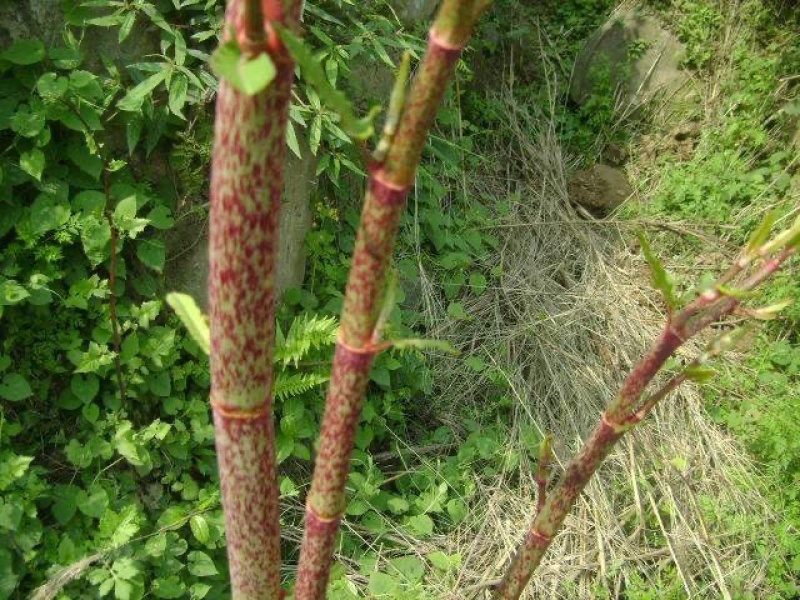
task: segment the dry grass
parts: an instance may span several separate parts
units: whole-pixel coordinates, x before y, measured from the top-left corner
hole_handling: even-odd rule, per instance
[[[505,375],[515,403],[506,452],[526,455],[519,433],[522,424],[555,433],[559,468],[571,457],[615,391],[622,376],[656,335],[664,319],[649,287],[643,261],[623,243],[615,225],[582,219],[568,201],[565,175],[568,168],[547,115],[531,115],[509,99],[508,106],[514,143],[500,149],[493,167],[473,180],[483,197],[517,197],[507,226],[497,229],[504,242],[498,258],[503,274],[498,284],[466,307],[472,320],[454,322],[442,317],[441,292],[430,279],[423,279],[427,315],[442,337],[492,360]],[[583,495],[529,588],[530,598],[613,598],[642,584],[659,591],[659,597],[732,598],[731,580],[759,593],[761,565],[755,557],[755,531],[731,531],[736,516],[771,515],[749,474],[755,471],[739,448],[709,421],[695,389],[688,387],[666,401],[646,423],[621,443]],[[438,598],[479,598],[487,585],[498,577],[531,520],[535,497],[534,466],[523,459],[518,470],[485,483],[471,523],[441,543],[449,552],[461,552],[465,564],[457,578],[439,582],[432,594]],[[457,423],[461,412],[485,401],[486,386],[463,366],[463,360],[441,361],[439,379],[449,383],[439,392],[442,420]]]

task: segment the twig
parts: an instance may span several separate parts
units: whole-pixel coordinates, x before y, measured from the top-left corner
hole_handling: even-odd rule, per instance
[[[117,299],[115,290],[116,284],[116,271],[118,236],[118,230],[114,221],[110,208],[107,208],[106,215],[110,227],[111,239],[111,252],[109,268],[109,310],[114,339],[113,341],[115,353],[115,366],[121,401],[125,402],[125,387],[122,373],[121,360],[121,338],[116,308]],[[106,202],[106,207],[110,207],[110,174],[107,168],[104,168],[104,191]]]

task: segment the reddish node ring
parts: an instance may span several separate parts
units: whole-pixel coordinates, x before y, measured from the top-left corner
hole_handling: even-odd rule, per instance
[[[306,503],[306,534],[325,534],[329,535],[338,533],[339,524],[341,519],[341,515],[330,518],[319,515],[310,504]]]
[[[434,29],[432,29],[429,34],[428,43],[429,47],[436,50],[438,53],[442,53],[454,60],[459,57],[463,49],[463,45],[459,45],[453,44],[447,41]]]
[[[551,537],[544,534],[535,529],[531,529],[528,535],[529,545],[532,545],[546,547],[551,543],[552,539]]]
[[[257,420],[269,414],[269,405],[265,403],[261,406],[254,409],[247,410],[226,406],[218,402],[212,400],[210,403],[214,413],[229,420],[252,421]]]
[[[402,206],[405,202],[410,186],[400,186],[384,180],[380,171],[373,173],[370,179],[370,194],[378,204],[393,207]]]

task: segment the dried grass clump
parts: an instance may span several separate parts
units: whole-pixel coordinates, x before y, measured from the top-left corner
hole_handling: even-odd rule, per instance
[[[453,322],[442,317],[436,301],[441,294],[430,280],[424,280],[428,314],[440,336],[491,359],[505,374],[515,399],[514,422],[509,424],[508,452],[526,456],[519,434],[521,424],[552,432],[556,438],[557,472],[574,453],[627,371],[659,331],[664,319],[654,294],[649,290],[644,262],[626,247],[613,223],[585,219],[569,203],[565,174],[568,169],[549,117],[530,114],[509,99],[508,108],[513,142],[498,152],[498,160],[474,181],[483,197],[516,198],[509,221],[498,231],[504,243],[497,259],[504,273],[498,284],[466,307],[472,320]],[[709,421],[696,390],[688,386],[663,403],[653,416],[620,444],[587,489],[527,590],[530,598],[582,598],[615,597],[638,586],[648,586],[662,597],[736,598],[734,584],[759,596],[763,565],[755,550],[756,541],[764,539],[771,512],[757,490],[753,467],[736,444]],[[484,489],[470,526],[459,531],[446,542],[449,551],[463,553],[465,569],[436,597],[479,598],[498,576],[532,520],[536,489],[533,464],[523,459],[518,472],[504,474]],[[458,360],[440,362],[438,380],[447,384],[439,391],[442,419],[458,422],[458,413],[485,401],[486,386]]]

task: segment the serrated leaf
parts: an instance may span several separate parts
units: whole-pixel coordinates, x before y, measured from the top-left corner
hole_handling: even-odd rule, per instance
[[[272,81],[276,74],[276,67],[267,53],[260,53],[257,57],[249,58],[242,54],[240,47],[235,40],[230,40],[219,47],[212,55],[210,64],[212,69],[217,76],[224,79],[235,89],[247,95],[251,96],[264,90]]]
[[[186,294],[177,293],[173,292],[166,295],[166,300],[169,305],[175,312],[195,342],[205,354],[210,355],[210,333],[208,324],[205,317],[195,301],[194,298]]]
[[[346,97],[344,93],[334,88],[326,76],[322,67],[317,59],[305,45],[303,40],[287,29],[279,28],[279,35],[293,57],[300,67],[305,79],[311,84],[327,107],[339,115],[341,127],[347,135],[360,140],[370,139],[374,132],[373,120],[379,109],[373,109],[366,117],[361,119],[357,118],[353,103]]]
[[[653,286],[661,293],[668,308],[673,309],[677,307],[678,301],[674,289],[674,285],[671,277],[652,250],[649,241],[644,234],[640,232],[638,236],[643,253],[651,271],[651,281]]]
[[[172,77],[169,89],[168,105],[172,113],[181,118],[185,119],[182,111],[187,99],[188,85],[188,78],[183,73],[178,73]]]

